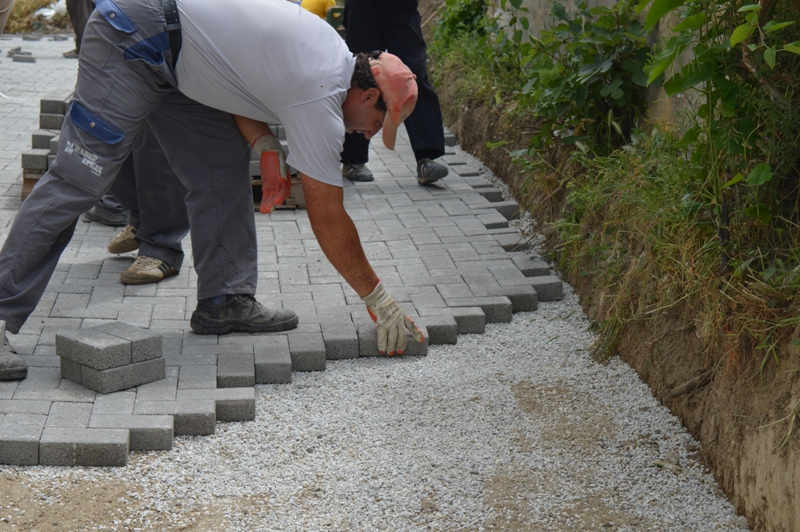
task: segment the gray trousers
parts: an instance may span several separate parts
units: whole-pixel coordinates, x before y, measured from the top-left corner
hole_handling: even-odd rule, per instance
[[[138,255],[156,258],[180,271],[184,258],[181,242],[189,232],[190,226],[186,205],[187,189],[173,171],[163,150],[150,127],[146,126],[141,131],[134,143],[132,154],[123,164],[110,190],[111,194],[121,207],[130,211],[129,224],[137,228],[136,239],[140,244]]]
[[[61,132],[58,153],[52,165],[24,201],[10,229],[0,255],[0,319],[5,320],[8,332],[17,333],[38,303],[62,253],[72,237],[78,217],[94,205],[111,186],[145,124],[149,125],[169,164],[187,190],[186,201],[194,252],[194,263],[198,276],[198,299],[238,293],[255,294],[257,278],[255,220],[248,167],[250,151],[230,115],[185,98],[176,88],[166,32],[162,0],[118,0],[99,3],[89,20],[83,38],[78,77],[73,100]],[[127,16],[110,15],[117,5]]]

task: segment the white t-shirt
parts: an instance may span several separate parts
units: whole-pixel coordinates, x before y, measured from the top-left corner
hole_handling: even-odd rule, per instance
[[[182,37],[182,46],[176,69],[177,88],[187,96],[207,106],[260,121],[283,124],[286,133],[289,152],[287,163],[308,176],[328,184],[342,186],[339,162],[345,135],[342,107],[355,67],[355,59],[338,33],[325,21],[295,4],[282,0],[178,0]]]

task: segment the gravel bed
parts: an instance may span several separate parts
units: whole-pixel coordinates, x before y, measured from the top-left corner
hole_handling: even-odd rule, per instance
[[[117,469],[12,468],[37,490],[88,479],[94,482],[123,479],[140,506],[121,523],[128,530],[150,530],[169,522],[171,529],[194,528],[199,518],[214,513],[224,515],[224,529],[241,531],[380,530],[624,530],[677,531],[748,530],[704,467],[694,458],[700,447],[673,415],[656,401],[631,368],[617,359],[599,365],[587,355],[593,336],[575,294],[566,286],[566,297],[560,302],[542,303],[536,312],[515,314],[513,323],[489,325],[485,335],[461,335],[456,346],[433,346],[427,357],[333,361],[323,373],[295,373],[292,385],[257,386],[257,421],[219,424],[213,437],[179,437],[172,452],[132,454],[128,467]]]

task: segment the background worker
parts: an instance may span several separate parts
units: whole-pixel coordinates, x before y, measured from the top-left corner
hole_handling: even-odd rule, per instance
[[[302,0],[300,5],[303,8],[315,14],[321,18],[326,20],[328,9],[336,5],[336,0]]]
[[[439,100],[428,79],[426,64],[426,44],[423,37],[417,0],[395,0],[383,2],[372,0],[347,0],[344,7],[343,24],[346,30],[346,43],[353,54],[375,50],[385,50],[398,56],[415,75],[419,89],[419,97],[415,110],[405,122],[407,132],[417,163],[417,180],[420,185],[432,184],[448,174],[448,168],[432,160],[444,155],[444,136],[442,116]],[[352,181],[373,181],[374,177],[366,165],[369,154],[369,139],[357,133],[349,133],[346,138],[341,158],[343,176]]]
[[[0,34],[2,34],[6,23],[9,17],[14,4],[14,0],[0,0]]]
[[[266,123],[282,123],[292,148],[286,162],[299,171],[312,227],[324,253],[363,300],[378,325],[378,348],[388,354],[404,352],[408,331],[420,342],[423,334],[383,287],[366,258],[354,224],[345,211],[338,159],[345,131],[357,131],[370,138],[384,127],[384,144],[393,149],[398,127],[413,110],[418,90],[412,74],[400,60],[388,53],[353,57],[333,27],[292,3],[267,0],[194,0],[177,5],[173,1],[103,0],[91,17],[84,34],[76,90],[63,126],[56,159],[19,209],[0,254],[0,316],[9,332],[17,333],[38,302],[75,227],[77,219],[109,189],[145,123],[150,127],[172,168],[187,188],[186,204],[191,226],[195,268],[198,274],[198,304],[189,323],[199,334],[222,334],[233,331],[269,332],[294,328],[299,323],[295,312],[259,304],[254,297],[257,279],[255,227],[249,171],[250,152],[242,137],[255,140],[269,131]],[[0,358],[0,379],[24,371],[24,361],[8,350]],[[239,128],[230,113],[241,115]]]
[[[182,241],[190,231],[190,225],[186,205],[187,189],[173,171],[150,126],[145,126],[134,143],[132,154],[123,165],[110,190],[114,197],[119,198],[130,213],[128,225],[112,239],[108,247],[110,253],[121,253],[138,250],[137,258],[120,276],[120,281],[125,284],[142,284],[155,283],[179,273],[184,259]]]
[[[95,0],[66,0],[67,12],[72,26],[75,33],[75,42],[76,48],[72,50],[63,53],[63,56],[69,58],[78,58],[80,52],[83,35],[86,25],[95,5]]]

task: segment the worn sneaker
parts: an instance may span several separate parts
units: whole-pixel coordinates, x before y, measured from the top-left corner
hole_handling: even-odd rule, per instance
[[[343,164],[342,169],[342,176],[353,182],[369,182],[374,181],[374,177],[371,171],[367,168],[366,164],[357,163],[355,164]]]
[[[71,59],[75,59],[79,58],[79,53],[77,49],[73,49],[63,53],[63,57]]]
[[[108,245],[108,251],[111,253],[117,254],[129,252],[137,250],[139,247],[139,243],[134,239],[138,229],[128,224],[121,232],[115,235]]]
[[[168,277],[177,275],[178,271],[173,267],[158,259],[140,255],[135,260],[120,276],[120,281],[125,284],[141,284],[156,283]]]
[[[428,185],[432,184],[448,175],[449,171],[447,167],[426,158],[425,158],[418,161],[417,166],[418,175],[417,180],[420,185]]]
[[[0,381],[23,379],[27,376],[27,367],[24,361],[16,352],[8,341],[7,337],[3,333],[2,343],[0,346]]]
[[[231,332],[247,332],[251,333],[283,331],[296,328],[299,320],[294,311],[262,305],[251,295],[240,294],[231,296],[223,303],[217,305],[206,299],[199,301],[190,321],[191,329],[198,334],[214,334],[219,335]]]
[[[111,213],[104,210],[99,210],[96,206],[93,207],[83,215],[83,222],[97,222],[108,226],[119,227],[126,226],[128,222],[128,212],[126,211],[118,213]]]

